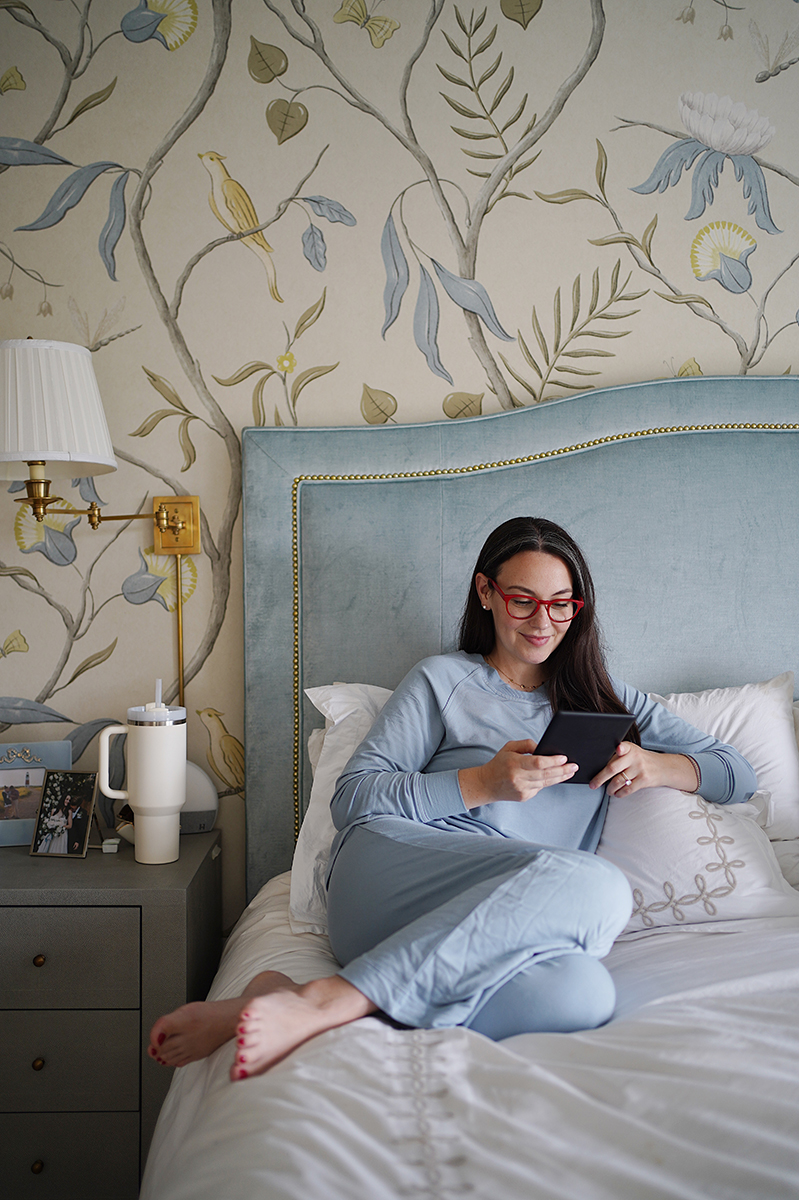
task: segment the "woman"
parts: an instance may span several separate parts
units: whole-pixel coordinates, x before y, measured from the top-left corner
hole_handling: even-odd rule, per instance
[[[594,589],[585,560],[568,533],[547,520],[515,517],[491,533],[478,558],[461,624],[459,651],[423,660],[401,683],[339,779],[331,808],[338,834],[330,856],[328,914],[331,945],[342,967],[338,975],[299,986],[277,972],[264,972],[235,1000],[186,1006],[155,1023],[150,1054],[171,1066],[205,1055],[237,1033],[233,1080],[260,1073],[317,1033],[380,1010],[405,1025],[420,1027],[464,1025],[497,1040],[523,1032],[587,1029],[608,1021],[615,1003],[613,983],[600,961],[630,918],[630,888],[619,869],[595,856],[609,797],[658,785],[682,789],[718,803],[744,802],[758,786],[752,768],[737,752],[694,729],[637,690],[609,679],[603,660],[595,616]],[[569,784],[577,767],[562,756],[537,756],[536,744],[557,709],[632,713],[636,720],[632,735],[588,785]]]
[[[37,853],[66,854],[68,850],[68,832],[71,827],[72,821],[68,799],[59,805],[51,815],[48,822],[48,830],[41,844],[37,849]]]

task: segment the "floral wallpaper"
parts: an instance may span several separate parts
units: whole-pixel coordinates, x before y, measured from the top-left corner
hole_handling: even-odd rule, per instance
[[[243,904],[242,618],[239,537],[242,427],[252,424],[348,424],[448,420],[538,403],[599,387],[676,374],[794,373],[799,366],[799,136],[795,115],[799,67],[799,2],[785,0],[482,0],[475,6],[439,0],[0,0],[0,335],[79,342],[91,349],[120,468],[114,476],[77,480],[39,525],[11,485],[0,520],[0,717],[4,741],[70,739],[78,767],[95,767],[98,731],[152,697],[154,678],[163,676],[168,700],[176,697],[174,562],[154,552],[144,521],[93,530],[64,510],[93,500],[123,514],[151,507],[152,495],[200,495],[203,553],[183,562],[189,755],[217,785],[224,841],[226,922],[231,924]]]

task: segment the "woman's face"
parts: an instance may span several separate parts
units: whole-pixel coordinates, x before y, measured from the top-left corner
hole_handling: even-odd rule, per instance
[[[528,685],[542,682],[546,674],[540,669],[566,635],[571,624],[552,622],[543,606],[532,616],[522,621],[509,617],[504,600],[490,584],[486,576],[477,574],[476,585],[481,603],[489,608],[493,617],[496,639],[492,658],[518,682]],[[543,552],[523,551],[509,559],[498,570],[495,581],[505,594],[528,595],[540,600],[566,599],[574,595],[570,571],[561,559]]]

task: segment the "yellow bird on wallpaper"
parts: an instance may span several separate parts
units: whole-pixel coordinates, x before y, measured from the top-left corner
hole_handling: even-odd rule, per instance
[[[229,732],[221,719],[224,714],[211,707],[196,711],[209,735],[209,746],[207,750],[207,761],[217,776],[230,788],[236,792],[243,792],[245,783],[245,771],[244,748],[241,742]]]
[[[237,233],[256,228],[260,223],[250,196],[239,182],[231,177],[224,163],[224,157],[213,150],[198,155],[211,177],[211,190],[209,194],[209,204],[215,216],[230,232]],[[271,255],[272,249],[261,231],[242,238],[241,242],[256,254],[265,268],[268,276],[270,293],[276,301],[283,302],[277,288],[276,269]]]

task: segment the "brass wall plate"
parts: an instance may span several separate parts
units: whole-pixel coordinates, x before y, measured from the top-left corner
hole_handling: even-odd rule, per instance
[[[156,553],[190,555],[201,553],[200,512],[198,496],[173,496],[153,497],[153,513],[157,513],[162,504],[166,507],[170,528],[162,532],[155,523],[154,530],[154,549]],[[170,527],[177,522],[183,522],[183,527],[179,529]]]

